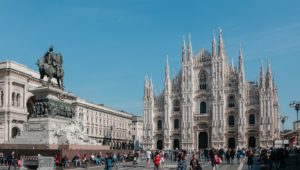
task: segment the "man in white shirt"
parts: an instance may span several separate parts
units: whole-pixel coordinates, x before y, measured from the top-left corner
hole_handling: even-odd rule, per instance
[[[147,169],[149,167],[150,163],[151,155],[151,151],[149,149],[146,151],[147,161]]]

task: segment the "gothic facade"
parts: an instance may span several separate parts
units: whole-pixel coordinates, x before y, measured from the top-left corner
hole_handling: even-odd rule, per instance
[[[222,32],[220,29],[218,45],[213,34],[211,53],[203,49],[198,53],[193,53],[190,36],[187,49],[185,41],[183,39],[181,70],[174,78],[170,78],[168,60],[166,66],[165,72],[164,91],[159,95],[155,95],[153,88],[152,79],[146,77],[144,87],[144,96],[143,100],[144,108],[144,121],[143,134],[144,148],[157,149],[173,149],[177,148],[188,149],[196,149],[210,147],[214,147],[218,148],[223,147],[244,147],[273,146],[273,140],[279,138],[279,105],[277,92],[269,63],[265,74],[263,65],[261,65],[259,80],[254,82],[249,82],[245,80],[244,64],[242,51],[240,47],[238,58],[238,67],[234,67],[233,63],[229,65],[223,42]]]

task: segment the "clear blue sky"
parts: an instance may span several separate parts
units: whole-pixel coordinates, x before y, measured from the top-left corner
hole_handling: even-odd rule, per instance
[[[259,0],[245,1],[238,0],[234,1],[196,1],[134,0],[104,1],[92,0],[88,1],[80,0],[46,0],[42,1],[36,0],[18,1],[0,1],[0,60],[14,60],[37,70],[35,63],[46,51],[51,44],[55,46],[55,51],[63,54],[64,60],[66,89],[85,99],[136,114],[142,114],[142,104],[144,75],[148,74],[153,77],[154,85],[159,93],[163,87],[165,61],[168,53],[171,68],[171,72],[177,73],[180,68],[182,35],[191,33],[194,53],[198,52],[200,48],[211,49],[211,39],[213,30],[222,27],[227,55],[237,61],[239,43],[242,43],[245,62],[246,80],[254,80],[258,78],[261,59],[270,59],[272,69],[279,92],[280,102],[280,112],[289,116],[287,127],[291,127],[291,122],[296,120],[296,112],[288,107],[290,100],[300,100],[300,82],[299,78],[300,50],[300,1],[263,1]]]

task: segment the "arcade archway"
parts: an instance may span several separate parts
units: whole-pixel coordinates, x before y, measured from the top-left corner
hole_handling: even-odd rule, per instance
[[[12,130],[12,136],[10,137],[14,138],[18,135],[20,134],[20,129],[17,127],[13,127]]]

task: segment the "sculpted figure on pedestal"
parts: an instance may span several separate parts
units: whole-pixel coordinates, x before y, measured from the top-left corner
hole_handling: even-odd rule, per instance
[[[45,75],[46,76],[48,77],[48,83],[50,83],[52,78],[53,77],[57,79],[58,86],[63,89],[63,83],[64,71],[62,65],[63,60],[62,59],[62,55],[59,53],[54,53],[53,45],[52,47],[51,45],[49,49],[42,58],[38,59],[37,64],[39,68],[40,75],[40,79],[43,79]]]

